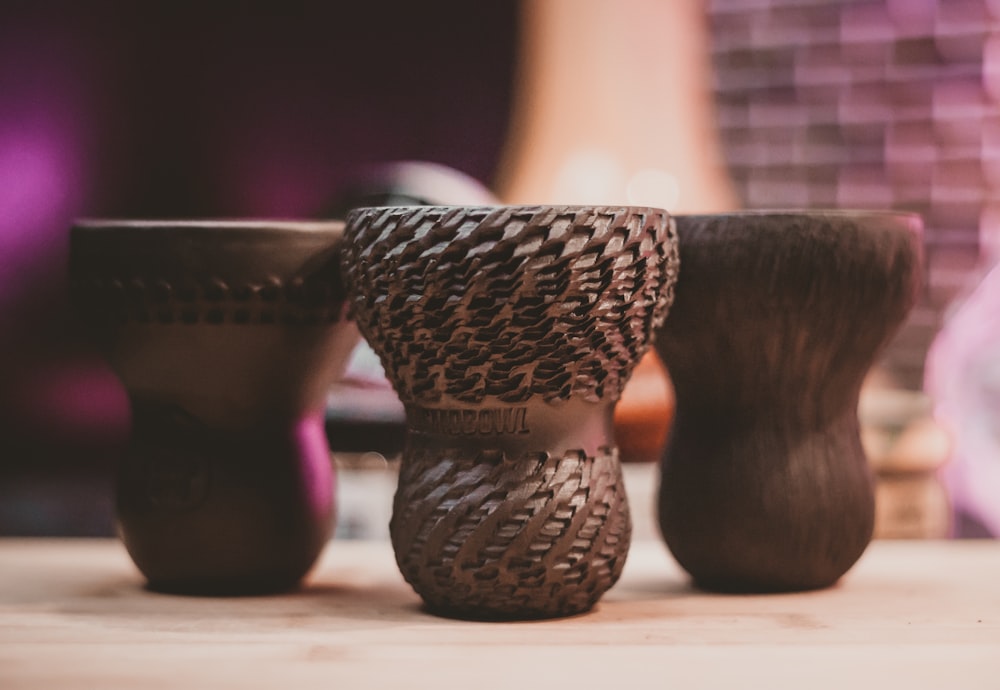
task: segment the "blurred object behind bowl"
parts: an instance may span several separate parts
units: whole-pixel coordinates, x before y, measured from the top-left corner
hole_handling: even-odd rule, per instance
[[[346,454],[375,452],[387,457],[395,456],[402,451],[405,423],[403,407],[386,378],[378,358],[363,340],[353,352],[344,377],[333,386],[327,399],[326,422],[327,435],[334,453]],[[324,217],[342,219],[354,208],[370,206],[437,205],[494,205],[498,203],[495,196],[478,180],[450,167],[425,161],[400,161],[369,166],[361,170],[353,180],[344,185],[344,191],[331,200],[322,213]]]

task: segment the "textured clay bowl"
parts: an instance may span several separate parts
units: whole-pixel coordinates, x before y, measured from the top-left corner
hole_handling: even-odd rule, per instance
[[[379,357],[406,410],[408,429],[390,533],[401,572],[434,612],[455,617],[524,619],[569,615],[587,611],[618,578],[627,553],[631,527],[612,426],[614,404],[668,309],[677,272],[676,234],[668,214],[658,209],[574,207],[408,207],[358,209],[349,216],[343,265],[359,327]]]
[[[153,588],[169,591],[232,594],[282,590],[296,585],[312,565],[329,536],[333,520],[333,476],[322,420],[325,392],[340,373],[359,335],[345,316],[345,299],[338,265],[343,223],[239,221],[95,221],[78,222],[71,234],[72,295],[130,398],[133,420],[130,446],[118,476],[117,509],[121,534],[128,551]]]
[[[921,275],[921,222],[918,216],[875,212],[750,212],[725,215],[677,217],[683,269],[671,314],[657,335],[657,350],[671,373],[676,392],[676,418],[662,463],[659,509],[661,531],[673,555],[701,587],[730,591],[779,591],[812,589],[832,585],[857,561],[871,539],[874,514],[873,481],[859,438],[857,407],[861,383],[876,357],[897,330],[917,298]]]

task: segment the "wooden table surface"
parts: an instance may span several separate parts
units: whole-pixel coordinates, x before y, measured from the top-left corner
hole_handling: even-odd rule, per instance
[[[303,590],[282,596],[225,599],[170,596],[147,592],[120,543],[109,540],[22,540],[0,539],[0,688],[338,688],[383,687],[484,688],[785,687],[1000,688],[1000,542],[875,542],[855,568],[833,589],[810,593],[748,596],[714,595],[692,590],[660,542],[634,543],[622,580],[590,614],[569,619],[527,623],[475,623],[442,619],[427,614],[397,573],[388,542],[332,542]]]

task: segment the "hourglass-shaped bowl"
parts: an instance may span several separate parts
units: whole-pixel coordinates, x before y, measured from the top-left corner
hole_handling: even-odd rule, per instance
[[[576,614],[590,609],[619,576],[628,550],[631,526],[612,429],[613,405],[668,309],[677,272],[676,234],[667,212],[653,209],[584,207],[414,207],[361,209],[349,215],[344,264],[359,327],[380,358],[406,409],[408,431],[390,531],[399,569],[433,612],[473,618],[536,618]]]
[[[859,558],[872,537],[874,506],[872,479],[859,437],[857,406],[862,379],[916,301],[921,275],[921,223],[918,216],[875,212],[796,212],[792,211],[677,217],[683,271],[669,318],[657,334],[657,350],[670,372],[676,391],[676,416],[662,464],[658,509],[662,534],[675,557],[701,587],[735,591],[781,591],[825,587],[837,581]]]
[[[234,594],[282,590],[294,586],[310,568],[331,533],[334,512],[332,467],[321,421],[326,390],[343,368],[359,333],[345,317],[345,294],[338,265],[343,223],[247,221],[95,221],[78,222],[71,233],[71,269],[74,300],[128,394],[132,412],[132,436],[118,475],[117,513],[121,534],[128,551],[153,588],[181,592]]]

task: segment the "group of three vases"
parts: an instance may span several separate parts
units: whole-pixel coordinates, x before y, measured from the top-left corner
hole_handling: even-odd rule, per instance
[[[660,209],[616,207],[363,207],[342,223],[214,222],[85,222],[71,234],[74,292],[131,398],[134,434],[119,475],[118,511],[123,541],[152,586],[167,591],[217,593],[275,591],[295,585],[309,569],[330,534],[333,480],[321,419],[325,390],[342,370],[359,330],[377,353],[406,410],[407,436],[389,532],[400,571],[433,612],[487,620],[550,617],[585,612],[617,581],[626,558],[632,529],[611,422],[615,404],[638,361],[654,343],[676,386],[677,411],[663,463],[658,510],[663,537],[679,562],[702,588],[737,591],[780,591],[830,586],[858,559],[872,536],[872,482],[859,439],[856,405],[863,376],[916,299],[920,277],[920,219],[910,215],[869,212],[784,212],[672,217]]]

